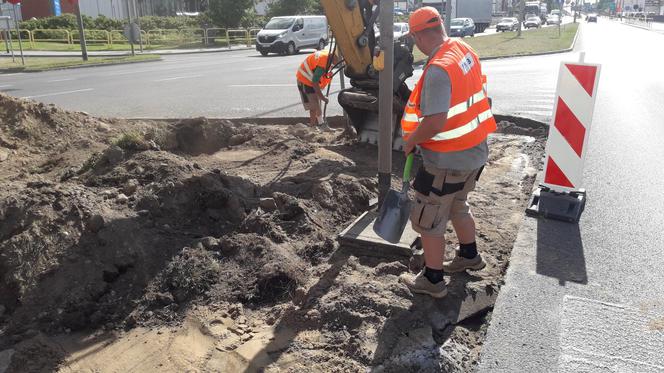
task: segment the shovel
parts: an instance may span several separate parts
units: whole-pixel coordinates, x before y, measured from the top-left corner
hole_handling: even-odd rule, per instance
[[[411,153],[407,158],[403,174],[403,184],[401,192],[390,189],[386,195],[380,208],[378,216],[373,227],[375,233],[383,239],[391,243],[398,243],[400,240],[406,225],[409,219],[411,203],[407,194],[409,187],[410,172],[413,164],[413,154]]]

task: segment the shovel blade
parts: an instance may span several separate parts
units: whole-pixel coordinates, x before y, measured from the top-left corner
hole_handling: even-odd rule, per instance
[[[411,204],[406,192],[400,193],[393,190],[389,190],[379,210],[379,213],[373,227],[375,233],[383,239],[391,243],[399,243],[409,218]]]

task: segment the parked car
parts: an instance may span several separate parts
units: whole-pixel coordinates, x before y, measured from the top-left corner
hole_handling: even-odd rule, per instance
[[[513,17],[511,17],[506,18],[502,18],[498,24],[496,25],[496,29],[498,32],[511,31],[515,31],[518,29],[519,25],[518,19]]]
[[[561,20],[559,16],[557,15],[549,15],[547,18],[546,23],[547,25],[556,24],[556,25],[561,23]]]
[[[597,22],[597,15],[595,14],[589,14],[586,19],[587,22]]]
[[[532,28],[537,28],[541,27],[541,19],[537,16],[530,16],[532,17],[528,17],[524,23],[524,27],[527,29]]]
[[[291,55],[297,53],[300,49],[309,48],[324,49],[328,42],[328,26],[326,16],[284,16],[272,18],[262,30],[257,34],[256,41],[256,48],[264,57],[270,53],[275,53]]]
[[[468,18],[455,18],[451,20],[450,27],[450,36],[457,37],[474,36],[475,30],[475,25],[472,19]]]
[[[410,51],[412,51],[414,46],[414,42],[413,38],[409,36],[409,27],[408,23],[394,23],[393,30],[393,36],[394,40],[409,48]],[[376,39],[380,39],[380,30],[378,25],[374,25],[374,31]]]

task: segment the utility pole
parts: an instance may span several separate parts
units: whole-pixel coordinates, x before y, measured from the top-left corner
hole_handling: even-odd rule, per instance
[[[518,16],[519,21],[519,25],[518,30],[517,37],[520,37],[522,33],[523,22],[525,21],[524,17],[525,5],[525,0],[520,0],[519,5],[519,18]]]
[[[20,3],[16,4],[13,4],[14,21],[17,33],[17,37],[18,39],[21,58],[22,65],[25,65],[25,60],[22,45],[22,40],[20,32],[20,28],[18,19],[17,14],[17,9],[16,11],[17,6],[20,6]]]
[[[139,49],[142,54],[143,52],[143,47],[141,30],[140,23],[140,16],[137,10],[136,4],[136,0],[132,0],[133,5],[134,13],[136,17],[137,24],[139,32],[138,33],[139,45]]]
[[[82,57],[83,61],[88,61],[88,56],[86,39],[85,37],[83,21],[79,1],[77,0],[75,1],[76,7],[76,12],[79,34],[79,40],[81,48]]]
[[[452,0],[445,0],[445,18],[444,25],[446,33],[449,37],[450,33],[450,25],[452,17],[451,12],[452,14]]]
[[[378,146],[379,160],[378,171],[379,193],[379,204],[383,203],[384,198],[391,187],[393,120],[394,116],[393,111],[393,102],[394,92],[393,88],[394,62],[394,15],[393,11],[394,7],[394,0],[381,0],[379,5],[380,33],[380,46],[384,59],[384,68],[379,74],[379,127]]]
[[[126,9],[129,22],[129,35],[130,33],[129,39],[128,37],[130,43],[132,56],[135,56],[135,50],[133,41],[133,37],[131,35],[133,29],[132,26],[132,19],[130,7],[129,0],[125,0],[126,4]]]

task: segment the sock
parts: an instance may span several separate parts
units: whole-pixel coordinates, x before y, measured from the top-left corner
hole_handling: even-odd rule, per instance
[[[439,270],[428,268],[430,267],[425,267],[425,271],[424,275],[431,283],[435,284],[440,282],[444,280],[444,274],[442,269],[437,269]]]
[[[476,242],[473,242],[469,244],[460,244],[460,256],[465,257],[463,258],[471,259],[477,256],[478,255]]]

